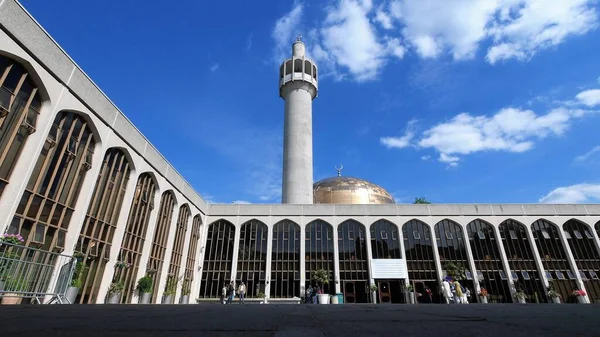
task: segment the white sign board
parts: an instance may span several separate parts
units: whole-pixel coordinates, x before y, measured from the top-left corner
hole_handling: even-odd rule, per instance
[[[408,279],[407,267],[405,259],[372,259],[372,274],[371,278],[376,279]]]

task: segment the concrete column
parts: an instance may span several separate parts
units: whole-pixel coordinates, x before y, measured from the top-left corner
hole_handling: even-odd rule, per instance
[[[304,217],[302,217],[299,226],[300,224],[300,286],[301,290],[306,288],[306,268],[305,264],[306,260],[305,256],[306,252],[305,241],[306,235],[305,230],[306,226]]]
[[[146,275],[146,272],[151,250],[152,245],[156,228],[157,220],[159,211],[160,199],[161,197],[159,184],[160,183],[156,182],[156,189],[153,194],[152,198],[154,198],[154,209],[151,210],[149,218],[145,237],[140,258],[136,279],[137,280]],[[132,303],[138,303],[139,299],[136,295],[132,299]],[[158,285],[154,283],[153,287],[157,287]]]
[[[479,298],[477,295],[480,290],[480,281],[477,274],[477,270],[474,261],[470,245],[470,241],[466,226],[461,223],[460,225],[464,240],[465,240],[465,244],[467,256],[467,260],[468,264],[473,276],[474,284],[474,290],[473,288],[474,293],[471,295],[475,296],[477,302],[479,302]]]
[[[157,285],[158,287],[157,298],[157,302],[161,301],[162,304],[162,299],[168,276],[170,264],[174,242],[174,238],[177,227],[177,223],[179,215],[180,209],[180,204],[176,203],[174,206],[173,212],[169,226],[168,238],[167,242],[166,249],[162,266],[161,276]],[[174,275],[175,279],[179,277],[179,275]]]
[[[123,199],[117,222],[117,227],[114,233],[110,251],[109,260],[106,264],[98,292],[96,303],[104,303],[105,298],[113,278],[114,274],[114,266],[118,259],[126,228],[131,206],[134,198],[138,175],[136,173],[134,169],[130,173],[130,177],[126,185],[126,190]]]
[[[406,288],[410,283],[410,277],[408,273],[407,263],[406,256],[406,250],[405,248],[403,238],[404,240],[403,233],[403,227],[405,223],[402,222],[401,219],[397,219],[396,226],[397,224],[398,230],[398,234],[400,242],[400,248],[402,259],[404,270],[406,270],[406,275],[405,284]],[[409,292],[407,291],[405,296],[408,304],[409,303],[410,303],[408,298],[406,296],[410,296]]]
[[[506,275],[508,284],[511,294],[514,297],[515,290],[514,285],[514,281],[512,277],[512,272],[508,260],[502,239],[499,229],[499,225],[492,225],[496,237],[496,241],[499,249],[501,259]]]
[[[202,233],[199,246],[200,256],[198,263],[198,274],[197,291],[199,299],[200,297],[200,292],[202,281],[202,274],[204,271],[203,266],[204,268],[204,262],[206,251],[207,239],[207,235],[210,224],[210,218],[207,214],[204,218],[202,229]]]
[[[238,216],[236,219],[234,238],[234,246],[232,260],[232,267],[230,280],[235,282],[236,278],[237,269],[239,250],[239,245],[241,228],[242,224],[240,224],[240,221]]]
[[[313,173],[312,142],[312,100],[314,96],[314,86],[308,82],[294,81],[286,84],[283,88],[282,96],[285,100],[284,131],[284,143],[282,189],[282,203],[297,204],[313,204]]]
[[[341,293],[340,276],[340,268],[339,253],[338,238],[338,234],[337,227],[339,227],[339,224],[335,226],[332,225],[333,229],[334,257],[334,272],[333,279],[335,287],[335,294]],[[333,223],[337,223],[335,215],[332,220]]]
[[[365,227],[366,227],[365,234],[366,246],[368,263],[369,281],[368,279],[369,286],[375,285],[375,280],[373,276],[372,261],[373,261],[371,243],[370,228],[371,224],[366,224]],[[376,292],[371,292],[371,297],[372,303],[377,303],[377,296]]]
[[[268,222],[267,245],[267,257],[266,261],[265,280],[268,280],[265,285],[265,290],[264,295],[265,293],[266,298],[270,298],[270,282],[272,259],[272,242],[274,226],[273,222],[271,217],[268,218],[269,224]],[[301,284],[300,288],[303,289],[303,285]],[[291,235],[290,238],[291,240]]]
[[[584,296],[586,303],[590,303],[589,297],[587,293],[587,290],[584,283],[573,255],[564,233],[562,226],[556,225],[560,238],[562,244],[565,250],[567,257],[568,262],[571,269],[575,273],[577,285],[578,285],[578,289],[586,290],[586,296]],[[582,235],[586,235],[583,232]]]
[[[199,235],[195,260],[196,262],[193,268],[194,278],[191,286],[190,295],[190,300],[192,303],[196,303],[194,299],[199,298],[199,294],[201,279],[202,271],[201,267],[203,264],[203,254],[204,250],[203,248],[205,244],[204,239],[206,236],[204,232],[207,226],[205,221],[206,217],[201,214],[201,225],[199,231]]]
[[[436,269],[438,276],[438,281],[439,283],[437,291],[439,292],[441,297],[443,298],[441,287],[442,287],[443,275],[440,259],[439,251],[437,245],[437,240],[435,228],[435,223],[431,224],[427,224],[431,227],[429,227],[431,236],[433,252],[434,254],[434,258]]]
[[[182,252],[182,257],[180,265],[180,275],[184,275],[183,276],[182,282],[177,285],[177,289],[175,295],[176,303],[179,303],[179,299],[182,297],[183,284],[185,280],[186,265],[187,265],[189,247],[191,238],[193,218],[193,215],[190,211],[190,215],[187,220],[185,233],[184,236],[184,244]]]

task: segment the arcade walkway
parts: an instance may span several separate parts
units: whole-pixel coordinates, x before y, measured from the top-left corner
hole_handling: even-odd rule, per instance
[[[0,336],[186,336],[295,336],[301,337],[324,336],[501,336],[598,336],[600,329],[600,305],[553,304],[521,305],[514,304],[476,305],[332,305],[326,306],[310,305],[231,305],[204,304],[200,305],[104,305],[0,306]]]

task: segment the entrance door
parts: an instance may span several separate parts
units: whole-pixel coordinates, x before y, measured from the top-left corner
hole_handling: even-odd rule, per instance
[[[431,303],[431,300],[426,291],[425,284],[423,281],[418,281],[414,280],[416,281],[412,281],[413,287],[414,289],[415,303]],[[409,295],[410,297],[410,292]]]
[[[344,285],[344,303],[356,303],[356,287],[354,282],[345,282]]]
[[[390,285],[388,281],[379,281],[378,283],[379,297],[379,302],[382,303],[392,303],[391,292]]]

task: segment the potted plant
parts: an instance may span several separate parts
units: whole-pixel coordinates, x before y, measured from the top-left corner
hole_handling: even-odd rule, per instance
[[[259,303],[262,304],[266,304],[268,303],[266,297],[266,296],[263,292],[259,292],[257,296],[259,298],[263,300]]]
[[[117,281],[113,281],[110,286],[108,292],[108,304],[119,304],[120,302],[121,295],[124,288],[124,286],[123,282]]]
[[[488,303],[488,292],[485,288],[481,287],[479,292],[478,294],[480,301],[480,303]]]
[[[586,296],[586,292],[583,290],[574,290],[572,293],[573,296],[577,297],[578,302],[583,304],[586,303],[585,296]]]
[[[556,291],[554,286],[552,282],[550,282],[549,285],[547,293],[548,295],[552,300],[552,302],[557,304],[561,303],[561,295]]]
[[[153,279],[149,276],[145,276],[139,279],[136,288],[137,292],[138,291],[140,299],[140,304],[150,304],[152,297],[153,283]]]
[[[466,277],[465,273],[465,269],[460,263],[446,262],[444,266],[447,276],[453,277],[452,278],[452,279],[457,280],[464,280]]]
[[[82,280],[84,272],[86,268],[85,264],[83,261],[84,255],[80,253],[75,253],[74,257],[76,261],[75,269],[73,274],[69,288],[67,290],[66,296],[68,300],[71,304],[75,302],[77,296],[82,285]]]
[[[168,275],[167,280],[163,294],[163,304],[172,304],[177,289],[177,285],[179,281],[174,275]]]
[[[526,295],[524,291],[522,290],[517,290],[514,295],[517,300],[518,300],[518,303],[523,304],[527,303],[526,302]]]
[[[25,292],[27,289],[28,284],[27,280],[20,277],[9,276],[5,278],[4,291],[2,297],[1,303],[4,305],[11,305],[20,304],[22,299],[20,293]]]
[[[323,290],[323,286],[329,284],[330,272],[326,270],[322,269],[321,269],[314,271],[312,275],[311,280],[315,281],[320,287],[322,292]],[[329,304],[329,294],[326,294],[320,293],[317,295],[319,304]]]
[[[414,290],[414,286],[412,284],[408,284],[406,287],[408,291],[408,295],[409,301],[410,304],[414,304],[415,302]]]
[[[378,288],[376,284],[371,284],[369,288],[371,292],[372,296],[373,303],[376,303],[376,293],[378,290]]]
[[[189,302],[189,298],[191,290],[191,280],[187,279],[185,279],[182,284],[182,295],[180,299],[180,304],[188,304]]]

